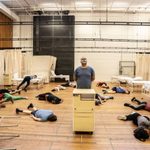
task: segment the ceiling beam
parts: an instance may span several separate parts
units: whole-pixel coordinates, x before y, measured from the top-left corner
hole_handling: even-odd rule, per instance
[[[19,17],[7,7],[3,4],[0,2],[0,12],[1,12],[10,18],[15,21],[19,21]]]

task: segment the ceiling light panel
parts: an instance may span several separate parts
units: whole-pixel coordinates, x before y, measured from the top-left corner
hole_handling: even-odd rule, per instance
[[[88,1],[81,1],[83,0],[79,1],[79,0],[75,2],[75,6],[77,10],[91,10],[97,6],[90,0],[91,1],[86,0]]]
[[[11,9],[12,8],[19,8],[20,7],[19,3],[16,2],[16,0],[11,0],[13,1],[10,0],[8,1],[0,1],[0,2],[6,6],[7,7]],[[25,5],[25,4],[24,3],[24,5]]]
[[[129,2],[128,1],[118,0],[116,1],[114,1],[112,5],[112,8],[124,8],[129,7]]]
[[[132,7],[138,7],[136,8],[142,7],[146,7],[150,6],[150,1],[148,0],[134,0],[134,1],[131,6]]]

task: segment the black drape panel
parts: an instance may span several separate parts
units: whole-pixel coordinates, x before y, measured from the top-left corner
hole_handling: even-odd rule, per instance
[[[73,16],[34,16],[33,21],[34,19],[33,32],[33,55],[51,55],[57,57],[56,74],[69,74],[72,80],[74,68],[74,25],[75,17]]]

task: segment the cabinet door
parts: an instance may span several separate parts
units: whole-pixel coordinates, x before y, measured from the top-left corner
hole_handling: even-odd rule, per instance
[[[93,133],[94,129],[94,113],[84,112],[77,112],[75,113],[74,114],[73,130],[76,131],[86,131],[90,132],[92,131]]]
[[[93,110],[95,106],[95,102],[94,99],[81,100],[80,98],[80,94],[79,96],[74,97],[74,111],[80,111],[84,112],[91,111]]]

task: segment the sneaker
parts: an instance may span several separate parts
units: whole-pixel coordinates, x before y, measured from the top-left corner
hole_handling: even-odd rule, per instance
[[[19,114],[20,110],[21,109],[16,108],[16,114]]]
[[[21,94],[21,90],[22,89],[18,90],[18,94],[20,95]]]
[[[137,113],[133,111],[131,114]]]
[[[27,89],[24,89],[25,92],[27,92]]]
[[[136,98],[134,97],[130,100],[133,102]]]
[[[104,91],[103,94],[106,94],[107,92],[108,91]]]
[[[130,104],[128,103],[124,103],[124,106],[130,106]]]
[[[27,108],[28,109],[29,109],[34,107],[32,103],[31,102]]]
[[[120,120],[126,120],[126,116],[118,116],[117,119]]]
[[[113,95],[112,97],[111,95],[110,99],[114,99]]]
[[[54,92],[57,90],[53,89],[50,91]]]

